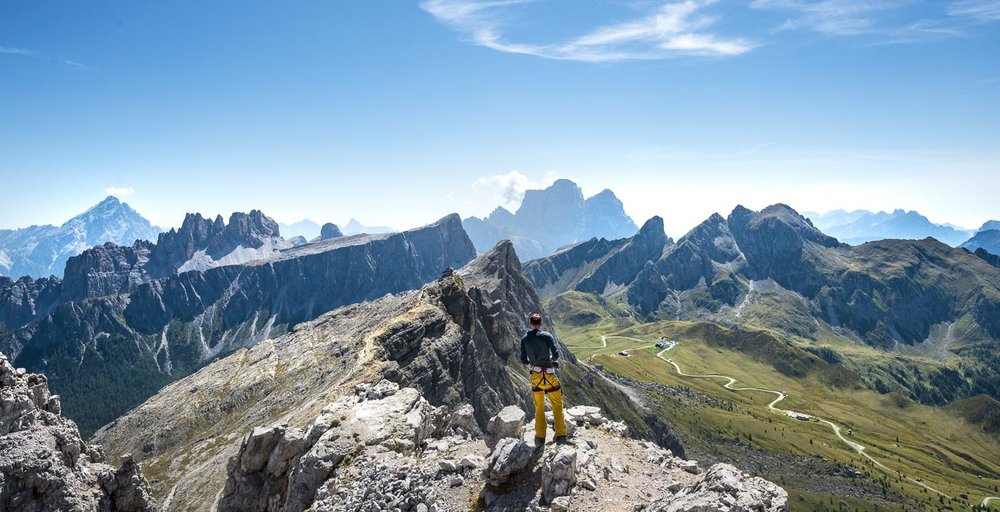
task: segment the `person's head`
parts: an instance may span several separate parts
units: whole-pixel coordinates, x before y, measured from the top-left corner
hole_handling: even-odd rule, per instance
[[[532,313],[529,317],[529,326],[533,329],[539,329],[542,327],[543,323],[541,314],[537,313]]]

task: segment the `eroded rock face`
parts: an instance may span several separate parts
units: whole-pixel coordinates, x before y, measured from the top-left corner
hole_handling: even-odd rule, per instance
[[[787,510],[787,492],[776,485],[763,479],[746,475],[731,465],[720,463],[711,467],[696,484],[680,490],[675,496],[652,503],[647,510],[651,512],[693,512],[716,511],[758,511],[777,512]]]
[[[16,369],[0,353],[0,510],[13,512],[53,510],[66,511],[112,511],[117,512],[152,511],[157,508],[140,470],[130,457],[123,457],[121,467],[117,470],[103,463],[103,455],[99,448],[85,443],[73,421],[60,417],[60,401],[58,396],[50,395],[45,376]]]
[[[309,507],[317,498],[317,491],[335,474],[338,467],[364,452],[393,452],[401,455],[412,455],[426,439],[444,433],[448,420],[445,409],[432,407],[413,387],[400,389],[393,383],[383,381],[374,385],[360,385],[355,388],[356,395],[346,397],[327,407],[308,429],[297,429],[282,425],[253,429],[243,440],[238,454],[229,461],[225,488],[219,502],[219,510],[250,511],[299,512]]]

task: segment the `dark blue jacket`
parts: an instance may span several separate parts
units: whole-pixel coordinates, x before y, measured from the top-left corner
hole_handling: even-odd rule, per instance
[[[550,333],[545,331],[536,330],[529,331],[521,340],[520,349],[520,359],[523,364],[530,364],[545,367],[549,367],[553,366],[553,362],[559,358],[559,354],[555,342],[554,336]]]

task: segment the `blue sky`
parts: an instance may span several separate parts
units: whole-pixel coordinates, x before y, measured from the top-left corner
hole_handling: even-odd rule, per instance
[[[577,181],[589,195],[611,187],[638,222],[656,213],[664,217],[669,235],[678,236],[714,211],[727,212],[738,203],[754,208],[781,201],[801,210],[915,208],[935,220],[973,227],[1000,213],[1000,0],[923,1],[783,0],[669,2],[613,0],[252,1],[156,2],[0,2],[0,228],[61,222],[114,191],[158,225],[176,226],[188,210],[211,214],[258,208],[278,219],[345,222],[349,217],[405,229],[452,213],[484,215],[501,202],[516,208],[519,192],[563,176]]]

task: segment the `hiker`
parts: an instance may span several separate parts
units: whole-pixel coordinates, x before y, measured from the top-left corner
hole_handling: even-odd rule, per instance
[[[529,318],[529,332],[521,339],[520,358],[522,363],[528,366],[535,409],[535,448],[544,446],[547,426],[545,416],[545,397],[548,396],[553,412],[554,419],[555,441],[558,445],[566,443],[566,426],[564,421],[563,402],[559,381],[555,372],[559,355],[553,334],[542,330],[543,324],[541,315],[533,312]]]

